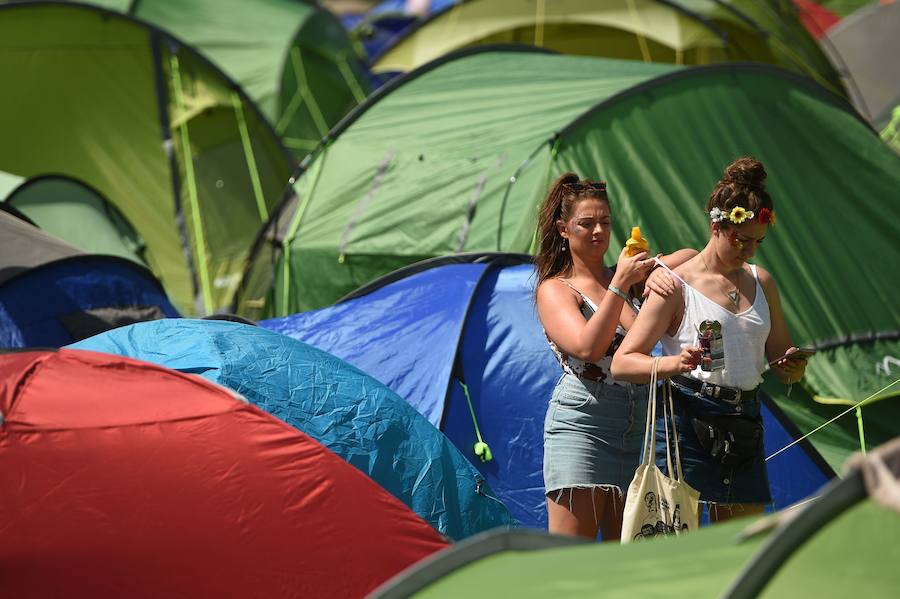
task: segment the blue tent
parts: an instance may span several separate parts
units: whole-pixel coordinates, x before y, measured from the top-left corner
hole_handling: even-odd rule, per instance
[[[201,320],[173,319],[124,327],[80,342],[70,347],[116,354],[156,363],[182,372],[195,373],[238,392],[254,404],[309,435],[365,473],[445,535],[457,540],[499,526],[509,526],[513,523],[505,506],[497,499],[480,474],[445,437],[391,390],[342,360],[303,343],[262,328],[233,322]]]
[[[22,216],[0,203],[0,333],[0,347],[58,347],[118,326],[145,320],[178,316],[159,283],[145,267],[119,257],[88,254],[42,231]]]
[[[402,269],[368,285],[332,307],[261,322],[264,326],[321,348],[347,360],[390,387],[436,425],[475,463],[521,525],[536,527],[547,526],[542,474],[543,422],[549,397],[561,371],[547,344],[535,312],[533,293],[535,274],[527,256],[480,254],[430,260]],[[817,491],[834,473],[807,443],[800,443],[779,454],[768,464],[775,509],[784,507]],[[767,456],[786,445],[799,434],[773,403],[768,402],[764,410]],[[475,421],[482,439],[489,445],[493,459],[484,463],[472,453],[477,437]]]

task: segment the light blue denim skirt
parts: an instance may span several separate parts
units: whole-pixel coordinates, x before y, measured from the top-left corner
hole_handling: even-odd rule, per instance
[[[645,429],[649,387],[641,385],[617,386],[583,379],[571,374],[563,374],[553,392],[545,419],[544,432],[544,473],[545,493],[568,488],[582,488],[601,487],[625,493],[639,463]]]

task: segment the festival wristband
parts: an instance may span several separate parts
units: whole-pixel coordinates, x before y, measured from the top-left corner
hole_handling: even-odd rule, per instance
[[[628,296],[620,289],[614,285],[609,284],[607,288],[608,291],[616,295],[622,299],[628,304],[630,304],[630,300]]]

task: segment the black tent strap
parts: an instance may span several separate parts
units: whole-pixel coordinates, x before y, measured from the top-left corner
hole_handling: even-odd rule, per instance
[[[880,341],[890,341],[900,339],[900,328],[895,330],[877,331],[872,331],[853,333],[844,336],[831,338],[813,342],[809,345],[818,350],[826,350],[852,344]]]

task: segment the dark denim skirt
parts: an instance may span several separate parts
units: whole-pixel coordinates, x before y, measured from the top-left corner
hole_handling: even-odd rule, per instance
[[[760,403],[757,398],[743,400],[736,405],[706,397],[690,389],[671,382],[672,396],[675,414],[675,425],[678,431],[683,473],[687,482],[701,493],[701,501],[722,504],[735,504],[739,503],[764,504],[772,502],[764,454],[762,448],[756,458],[738,468],[724,466],[702,447],[691,423],[691,419],[686,413],[688,401],[703,411],[715,415],[738,415],[761,422]],[[663,394],[661,388],[658,394],[657,413],[659,417],[656,430],[656,459],[658,467],[666,474],[666,462],[665,431],[662,418],[663,410]]]

